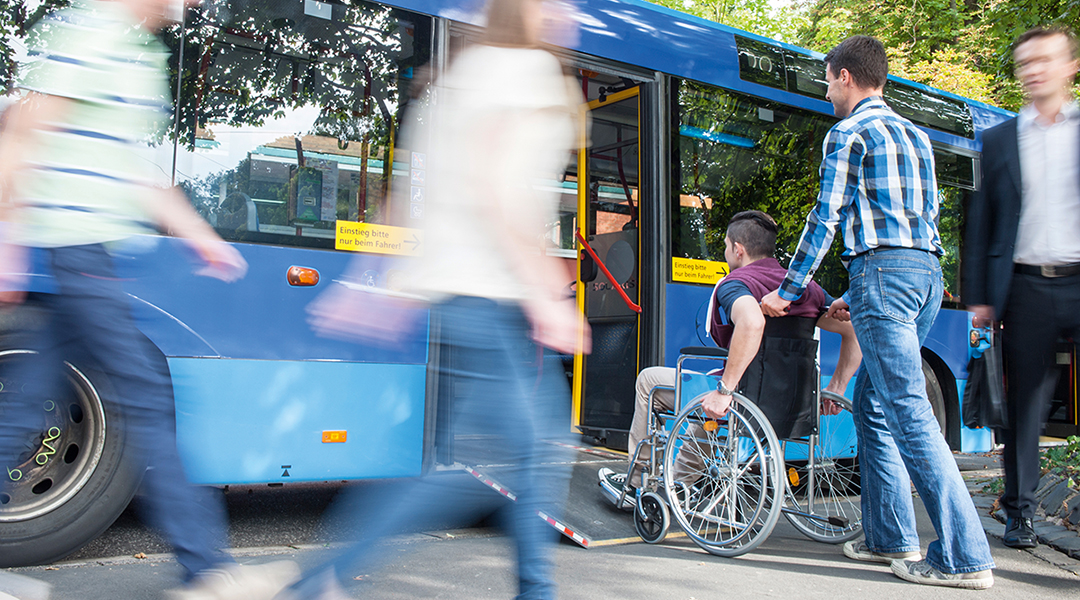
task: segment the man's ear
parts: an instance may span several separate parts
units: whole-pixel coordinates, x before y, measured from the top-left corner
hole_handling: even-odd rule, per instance
[[[853,84],[853,79],[849,71],[845,68],[841,68],[839,73],[837,77],[841,82],[843,86],[847,87]]]

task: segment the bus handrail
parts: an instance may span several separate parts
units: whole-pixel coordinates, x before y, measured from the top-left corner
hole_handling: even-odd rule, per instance
[[[581,234],[579,229],[575,229],[575,236],[612,284],[622,299],[632,311],[639,314],[643,311],[640,306],[632,301],[601,260],[585,239]]]

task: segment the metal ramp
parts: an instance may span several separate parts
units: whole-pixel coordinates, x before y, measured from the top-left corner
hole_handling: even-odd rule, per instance
[[[597,471],[604,466],[617,471],[625,468],[627,459],[625,455],[604,449],[582,446],[566,446],[573,451],[571,462],[571,476],[568,495],[562,515],[548,515],[538,511],[538,516],[569,539],[585,548],[636,542],[641,540],[636,533],[631,512],[616,509],[614,505],[602,492],[598,484]],[[498,469],[489,469],[466,467],[465,471],[513,502],[517,495],[498,482]]]

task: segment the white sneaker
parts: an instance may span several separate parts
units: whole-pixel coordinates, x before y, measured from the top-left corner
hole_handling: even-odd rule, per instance
[[[845,542],[843,548],[843,552],[846,557],[855,560],[867,562],[872,562],[891,565],[896,560],[908,560],[917,561],[922,558],[921,553],[918,551],[887,553],[881,553],[870,550],[864,539]]]
[[[200,573],[192,583],[185,587],[166,591],[164,596],[169,600],[271,600],[283,589],[299,577],[300,571],[296,563],[289,561],[278,561],[262,565],[242,565],[234,564],[206,570]]]
[[[626,484],[626,473],[617,473],[609,468],[605,467],[598,470],[599,485],[602,489],[610,498],[613,502],[617,502]],[[627,491],[622,504],[619,508],[626,510],[636,507],[636,491],[631,487]]]
[[[944,573],[931,566],[924,560],[917,561],[897,560],[892,563],[891,568],[894,574],[903,579],[910,582],[931,585],[969,589],[988,589],[993,586],[994,579],[990,569],[975,572],[954,574]]]

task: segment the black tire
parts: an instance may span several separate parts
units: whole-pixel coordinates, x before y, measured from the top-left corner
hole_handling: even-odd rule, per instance
[[[104,399],[112,392],[107,377],[100,372],[67,363],[64,368],[65,385],[59,397],[45,400],[42,408],[47,412],[45,429],[29,441],[28,449],[37,448],[23,454],[17,465],[0,465],[0,475],[13,482],[0,496],[0,568],[48,563],[70,554],[105,531],[125,509],[138,487],[145,465],[125,443],[122,414]],[[7,394],[17,394],[22,384],[10,379],[2,367],[18,360],[24,360],[33,354],[14,345],[24,333],[9,330],[0,335],[0,382],[5,388],[0,393],[0,414]]]
[[[942,435],[948,438],[948,427],[947,412],[945,406],[945,398],[940,381],[936,373],[930,364],[924,358],[922,361],[922,369],[926,384],[926,392],[934,414],[938,422]]]
[[[650,544],[657,544],[664,540],[668,531],[670,520],[669,513],[665,502],[658,493],[648,492],[641,495],[634,509],[634,522],[636,531],[643,541]]]

